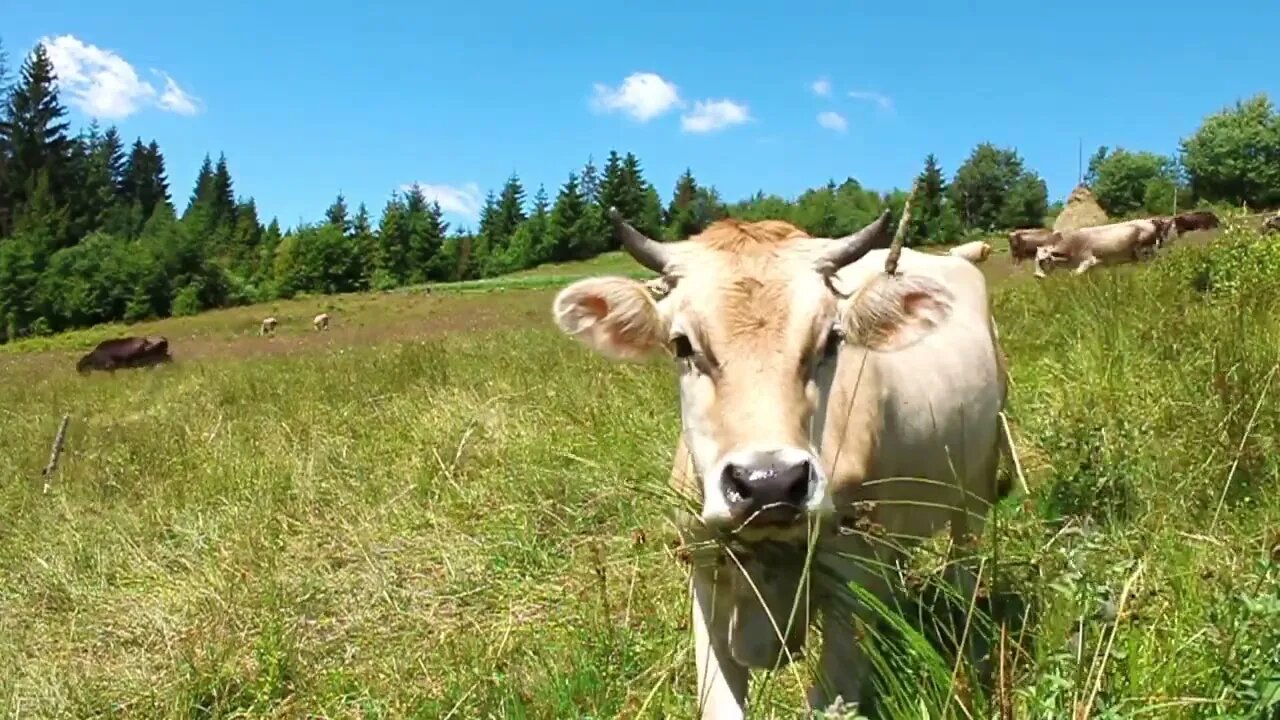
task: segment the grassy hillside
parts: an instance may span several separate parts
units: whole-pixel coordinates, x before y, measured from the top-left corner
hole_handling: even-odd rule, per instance
[[[455,718],[690,717],[694,674],[683,568],[669,554],[662,487],[679,421],[670,371],[662,365],[622,366],[600,360],[556,333],[548,320],[553,289],[580,272],[636,271],[606,255],[583,268],[542,268],[507,279],[547,285],[501,292],[442,291],[305,299],[149,323],[134,330],[168,334],[179,362],[156,370],[78,377],[70,362],[100,329],[16,345],[0,356],[0,479],[0,700],[7,715],[27,717],[386,717]],[[1090,718],[1261,718],[1280,680],[1280,245],[1229,232],[1206,247],[1182,246],[1149,265],[1010,283],[1007,256],[988,261],[1001,337],[1013,361],[1012,414],[1033,494],[1002,509],[996,560],[1036,610],[1027,654],[1008,653],[1006,678],[1015,717],[1062,718],[1091,696]],[[753,688],[762,717],[797,717],[803,674],[786,671]],[[73,415],[62,465],[44,495],[40,473],[61,414]],[[257,322],[271,312],[285,321],[277,338],[257,337]],[[333,330],[315,334],[308,321],[320,309],[334,312]],[[938,695],[921,684],[919,698],[939,718]]]

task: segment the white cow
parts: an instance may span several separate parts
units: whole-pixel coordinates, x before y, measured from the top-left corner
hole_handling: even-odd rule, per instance
[[[1035,277],[1042,278],[1046,277],[1045,268],[1059,264],[1076,264],[1074,274],[1082,274],[1095,265],[1135,262],[1151,256],[1177,234],[1176,227],[1171,219],[1155,217],[1139,219],[1077,229],[1053,232],[1047,242],[1037,247],[1035,258]]]
[[[264,335],[273,334],[278,324],[278,320],[274,317],[266,317],[261,324],[260,334],[266,336]]]
[[[984,276],[973,263],[955,256],[928,254],[886,244],[889,212],[852,236],[836,239],[813,238],[786,222],[721,220],[685,242],[662,244],[643,236],[611,209],[610,216],[627,252],[661,277],[648,283],[610,276],[582,279],[561,290],[552,306],[559,329],[610,359],[635,360],[670,352],[677,370],[683,431],[676,447],[671,482],[694,497],[701,509],[679,523],[685,543],[710,545],[708,563],[695,551],[691,601],[702,718],[744,718],[749,669],[785,664],[804,644],[810,606],[825,619],[820,666],[834,693],[811,688],[809,705],[826,708],[838,694],[847,702],[871,700],[869,658],[849,628],[854,614],[872,622],[876,612],[860,604],[850,611],[848,590],[810,582],[802,571],[809,523],[817,524],[815,561],[885,600],[899,590],[890,567],[908,538],[924,538],[949,525],[954,538],[981,531],[991,503],[1009,491],[996,480],[1000,454],[1008,450],[1000,419],[1007,392],[1006,362],[996,338]],[[951,580],[972,592],[973,576],[957,571]],[[895,544],[854,529],[881,527]],[[746,551],[743,556],[707,539],[730,540]]]
[[[330,316],[326,313],[322,312],[314,317],[313,322],[313,327],[318,331],[327,330],[330,322]]]

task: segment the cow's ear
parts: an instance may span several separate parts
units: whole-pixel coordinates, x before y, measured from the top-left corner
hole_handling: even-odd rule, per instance
[[[619,277],[599,277],[577,281],[559,292],[553,301],[553,313],[557,326],[565,333],[607,357],[620,360],[642,360],[662,347],[665,341],[665,324],[657,307],[644,285],[631,279]]]
[[[888,276],[877,274],[859,291],[843,303],[843,325],[846,337],[850,342],[880,352],[893,352],[906,348],[928,335],[951,315],[954,303],[954,295],[940,283],[930,278],[918,276]]]

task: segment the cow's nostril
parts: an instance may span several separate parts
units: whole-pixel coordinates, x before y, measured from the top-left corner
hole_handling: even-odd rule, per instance
[[[810,463],[804,462],[786,471],[793,474],[785,494],[785,501],[795,505],[802,505],[808,498],[812,473]]]
[[[723,486],[728,500],[732,503],[739,503],[749,500],[752,494],[748,479],[750,472],[741,466],[730,463],[725,466],[723,474]]]

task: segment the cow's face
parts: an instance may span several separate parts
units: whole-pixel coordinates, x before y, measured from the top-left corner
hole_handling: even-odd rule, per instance
[[[672,356],[679,381],[683,430],[702,492],[701,519],[710,526],[758,537],[795,537],[805,532],[808,518],[832,512],[832,490],[818,454],[828,392],[846,343],[886,350],[910,342],[912,335],[934,323],[934,296],[911,283],[872,282],[850,298],[836,292],[829,281],[832,248],[851,240],[814,239],[784,223],[744,224],[726,220],[687,242],[660,246],[668,274],[658,281],[667,286],[656,298],[648,285],[618,276],[581,280],[560,291],[553,306],[559,328],[601,353],[616,359],[638,359],[665,352]],[[865,230],[861,251],[838,260],[849,263],[887,235],[887,215]],[[897,293],[889,303],[884,293]]]

